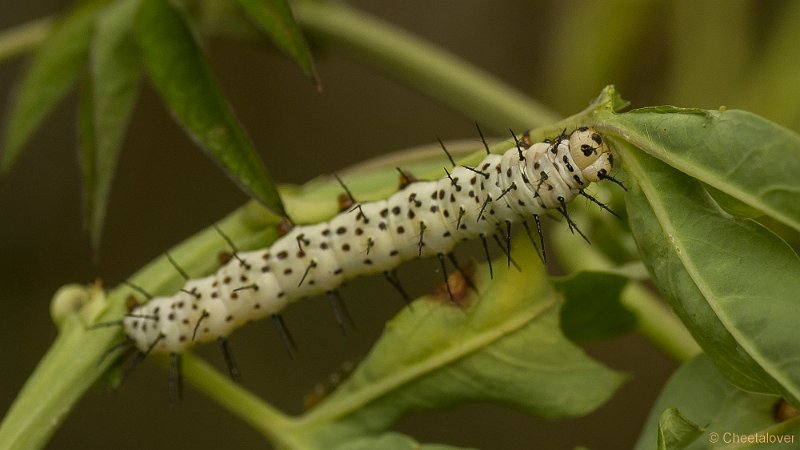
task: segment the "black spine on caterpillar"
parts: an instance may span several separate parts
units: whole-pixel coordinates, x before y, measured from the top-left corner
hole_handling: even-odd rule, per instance
[[[602,137],[591,128],[583,127],[550,142],[536,143],[520,150],[515,146],[501,155],[489,154],[474,168],[459,166],[439,180],[414,182],[385,200],[361,204],[357,211],[341,213],[326,223],[296,227],[266,249],[239,253],[215,273],[205,278],[189,280],[180,292],[168,297],[157,297],[133,310],[123,321],[124,331],[140,350],[179,353],[194,345],[225,337],[242,324],[280,313],[291,301],[332,291],[350,278],[387,271],[410,259],[448,253],[458,242],[494,233],[499,224],[529,219],[550,209],[561,208],[591,183],[607,177],[612,167],[612,156]]]

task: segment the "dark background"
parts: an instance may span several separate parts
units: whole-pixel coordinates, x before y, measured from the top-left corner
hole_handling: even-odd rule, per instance
[[[0,189],[0,334],[2,345],[0,411],[6,409],[56,335],[48,314],[50,297],[60,285],[72,282],[88,283],[99,277],[112,286],[167,249],[242,204],[247,198],[181,133],[150,88],[144,87],[131,122],[113,188],[99,265],[92,263],[81,224],[80,185],[75,146],[75,94],[61,105],[36,135],[29,148]],[[475,138],[473,118],[462,116],[330,48],[319,48],[317,63],[324,90],[319,94],[290,62],[268,46],[213,39],[207,47],[216,75],[271,171],[279,182],[299,183],[374,156],[433,141],[436,134],[444,139]],[[579,86],[582,98],[552,89],[554,77],[571,77],[570,67],[554,67],[552,62],[570,59],[553,53],[567,51],[581,59],[582,49],[562,49],[554,45],[563,19],[585,3],[575,1],[403,0],[352,3],[453,52],[566,115],[580,111],[606,83],[613,83],[636,106],[659,104],[714,107],[720,104],[697,104],[666,89],[670,2],[657,2],[646,39],[636,42],[627,64],[595,86]],[[491,449],[549,448],[568,449],[580,444],[599,450],[631,447],[655,398],[675,364],[637,335],[588,346],[587,350],[613,368],[629,372],[632,378],[607,405],[584,419],[545,421],[494,405],[462,405],[453,411],[419,414],[402,420],[395,428],[420,440]],[[164,370],[146,363],[119,389],[95,388],[82,399],[51,442],[50,448],[262,448],[268,445],[259,434],[190,388],[181,404],[169,407]],[[383,325],[401,306],[381,279],[374,277],[350,283],[344,291],[360,332],[342,339],[328,307],[321,298],[299,303],[288,309],[286,318],[302,351],[297,359],[288,361],[272,329],[262,324],[247,326],[230,340],[248,387],[282,409],[299,413],[303,396],[347,360],[362,358],[379,335]],[[69,2],[48,0],[4,4],[0,30],[62,10]],[[402,278],[428,277],[413,290],[420,295],[435,284],[434,262],[424,261],[401,267]],[[0,65],[0,101],[5,102],[25,60],[17,59]],[[221,368],[221,358],[211,345],[199,352]],[[777,2],[767,2],[757,12],[768,21]],[[721,64],[731,55],[712,55]]]

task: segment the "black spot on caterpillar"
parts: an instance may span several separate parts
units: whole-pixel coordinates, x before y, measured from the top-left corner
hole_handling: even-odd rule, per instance
[[[390,272],[402,262],[421,257],[447,255],[458,242],[479,237],[484,241],[505,225],[510,230],[511,222],[522,222],[528,231],[526,220],[534,219],[539,230],[539,215],[549,210],[557,211],[566,217],[570,227],[575,226],[566,214],[565,204],[583,192],[590,183],[606,179],[617,182],[608,175],[612,167],[612,158],[607,145],[597,131],[584,127],[546,142],[531,144],[523,139],[503,154],[489,154],[475,167],[456,166],[441,179],[419,182],[398,168],[406,186],[387,199],[358,205],[358,215],[344,211],[328,222],[294,228],[266,249],[234,253],[234,257],[212,275],[187,281],[183,288],[172,296],[156,297],[134,309],[122,321],[125,333],[140,351],[180,353],[196,344],[223,339],[243,324],[279,314],[289,303],[305,297],[334,292],[344,281],[363,275]]]

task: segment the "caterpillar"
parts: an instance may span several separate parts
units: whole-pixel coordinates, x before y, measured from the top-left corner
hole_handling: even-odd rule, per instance
[[[363,203],[344,210],[328,222],[295,227],[266,249],[234,253],[232,258],[215,273],[203,278],[191,279],[174,295],[154,298],[133,310],[121,320],[124,332],[142,353],[165,352],[177,355],[196,344],[223,339],[243,324],[268,317],[279,319],[279,313],[290,303],[302,298],[334,292],[344,281],[363,275],[383,272],[387,275],[403,261],[437,255],[444,269],[444,258],[458,242],[480,238],[486,250],[486,236],[495,236],[499,227],[507,227],[509,237],[512,223],[521,221],[530,235],[527,220],[535,220],[542,248],[540,257],[545,258],[539,215],[552,210],[561,212],[572,230],[574,224],[567,215],[566,204],[578,195],[584,196],[606,209],[604,205],[583,191],[591,183],[606,179],[622,185],[609,175],[614,159],[603,137],[592,128],[581,127],[568,134],[564,132],[553,140],[532,144],[526,139],[518,140],[512,132],[516,144],[502,154],[489,154],[475,167],[455,165],[441,180],[414,181],[401,170],[405,180],[400,190],[386,200]]]

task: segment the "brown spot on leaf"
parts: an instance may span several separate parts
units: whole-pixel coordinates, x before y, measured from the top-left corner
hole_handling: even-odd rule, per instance
[[[463,308],[467,307],[470,299],[470,284],[472,283],[473,267],[469,266],[467,267],[462,267],[462,271],[454,270],[448,277],[448,282],[452,296],[452,300],[446,285],[442,283],[436,287],[430,297],[436,301],[440,301],[452,306]]]

